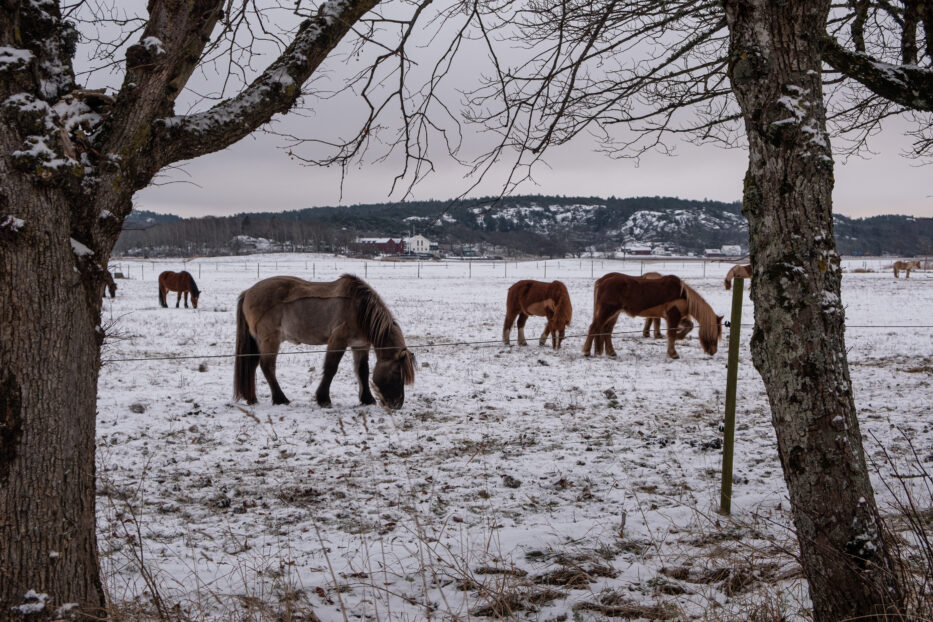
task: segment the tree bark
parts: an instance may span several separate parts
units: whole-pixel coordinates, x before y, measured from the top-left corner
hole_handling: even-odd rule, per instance
[[[40,192],[0,164],[3,192],[16,197],[16,215],[22,223],[10,221],[0,231],[0,472],[0,620],[19,619],[22,613],[42,607],[32,619],[44,619],[72,602],[84,613],[100,617],[105,602],[98,572],[95,508],[95,419],[100,337],[100,295],[98,290],[76,266],[81,260],[72,249],[67,205],[61,195],[53,191]]]
[[[748,221],[753,272],[751,293],[755,308],[755,328],[751,346],[754,363],[766,386],[800,548],[814,610],[814,620],[877,619],[902,603],[892,560],[868,476],[846,357],[840,264],[834,241],[832,216],[833,162],[825,126],[820,47],[830,3],[826,0],[780,2],[727,0],[725,4],[730,32],[729,80],[742,109],[749,143],[749,168],[745,179],[743,209]]]

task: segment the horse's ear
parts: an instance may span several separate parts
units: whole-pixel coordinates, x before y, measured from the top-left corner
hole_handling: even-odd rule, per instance
[[[720,324],[721,323],[724,317],[723,315],[719,315],[717,316],[717,320]]]

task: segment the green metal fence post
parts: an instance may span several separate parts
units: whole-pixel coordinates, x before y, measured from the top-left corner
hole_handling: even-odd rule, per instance
[[[733,280],[733,296],[730,326],[725,409],[725,417],[723,449],[721,497],[719,512],[727,515],[731,513],[735,418],[737,374],[744,279],[739,277]]]

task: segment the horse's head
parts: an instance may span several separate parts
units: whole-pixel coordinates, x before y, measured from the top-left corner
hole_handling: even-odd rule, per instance
[[[701,346],[705,353],[711,356],[717,353],[718,345],[722,335],[722,325],[723,315],[716,315],[715,337],[714,338],[701,328],[700,337]]]
[[[415,359],[413,353],[406,348],[402,348],[393,355],[383,357],[379,356],[373,369],[372,380],[374,392],[382,404],[392,409],[401,408],[404,402],[404,386],[412,384],[414,380]]]
[[[191,299],[192,304],[195,309],[198,307],[198,303],[200,292],[196,293],[192,292],[190,297]]]

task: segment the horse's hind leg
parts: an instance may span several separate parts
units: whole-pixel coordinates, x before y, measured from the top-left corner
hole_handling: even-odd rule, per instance
[[[661,318],[653,318],[653,330],[654,338],[662,338],[661,325]]]
[[[523,313],[519,313],[517,324],[518,339],[517,341],[519,346],[527,346],[527,342],[524,333],[524,328],[529,315]]]
[[[184,292],[184,304],[185,308],[189,308],[188,299],[189,294],[187,290],[185,291]]]
[[[651,329],[653,322],[653,318],[646,318],[643,329],[642,334],[644,338],[649,338]]]
[[[345,340],[338,338],[332,336],[327,345],[327,351],[324,362],[324,367],[322,379],[316,391],[316,401],[322,407],[327,408],[331,406],[331,402],[329,391],[332,380],[336,373],[340,362],[348,345]]]
[[[359,394],[360,402],[365,405],[370,405],[376,403],[369,387],[369,367],[368,362],[369,348],[367,347],[353,347],[354,366],[357,376],[359,384]]]
[[[268,384],[272,393],[272,400],[273,404],[289,404],[290,402],[284,394],[279,385],[275,376],[277,354],[281,343],[276,339],[267,338],[260,341],[259,346],[260,350],[259,365]]]

